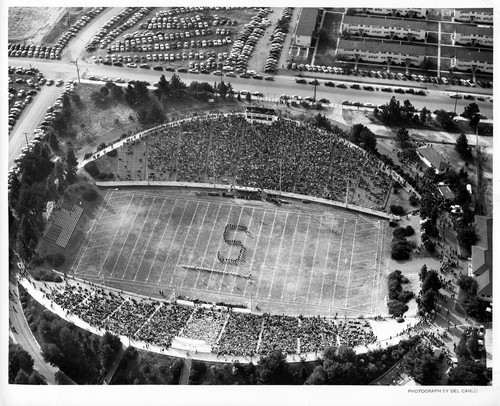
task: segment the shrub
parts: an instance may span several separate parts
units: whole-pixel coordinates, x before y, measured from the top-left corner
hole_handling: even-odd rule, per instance
[[[395,214],[396,215],[403,215],[404,213],[405,212],[403,207],[398,205],[391,205],[390,208],[391,213]]]
[[[417,206],[419,204],[419,200],[416,195],[412,195],[414,194],[410,195],[409,199],[409,203],[413,206]]]
[[[389,314],[393,315],[400,316],[406,312],[407,310],[408,312],[408,306],[398,300],[389,300],[387,303]]]
[[[427,251],[432,254],[433,253],[435,252],[435,248],[436,244],[431,240],[430,239],[426,239],[424,242],[424,246]]]
[[[93,161],[91,161],[84,165],[84,169],[93,177],[94,177],[98,176],[100,172],[95,162]]]
[[[109,151],[106,155],[110,157],[116,157],[118,153],[116,149],[112,149],[114,150]]]
[[[86,189],[82,194],[82,198],[87,201],[92,201],[96,199],[98,195],[95,189]]]
[[[87,152],[84,156],[84,158],[85,160],[91,157],[92,155],[93,154],[89,152],[88,154]]]

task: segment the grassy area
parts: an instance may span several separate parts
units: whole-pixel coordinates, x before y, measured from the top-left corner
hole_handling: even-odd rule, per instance
[[[40,43],[42,38],[48,34],[53,29],[53,25],[61,18],[65,11],[64,7],[10,7],[8,11],[8,34],[9,42],[28,41],[31,43]]]
[[[54,45],[62,35],[63,33],[67,31],[72,24],[76,22],[79,18],[92,9],[89,7],[72,7],[66,9],[59,19],[51,27],[50,31],[48,31],[42,40],[42,44],[47,45]]]
[[[342,19],[342,14],[327,13],[324,19],[322,28],[326,30],[326,35],[319,40],[315,61],[315,65],[340,66],[340,64],[336,62],[335,55],[336,46],[339,35],[339,30]]]

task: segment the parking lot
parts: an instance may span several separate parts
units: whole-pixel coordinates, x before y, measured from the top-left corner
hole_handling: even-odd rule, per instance
[[[166,10],[143,8],[132,14],[133,8],[125,9],[102,26],[86,47],[87,53],[87,61],[99,64],[137,68],[173,71],[181,69],[194,73],[209,73],[215,71],[233,72],[240,75],[250,68],[249,62],[259,70],[264,70],[266,58],[270,58],[267,47],[259,48],[258,44],[267,45],[272,41],[277,42],[280,35],[273,35],[273,24],[282,16],[281,9],[262,8],[258,9],[244,8],[206,7],[193,7],[189,8],[177,7]]]

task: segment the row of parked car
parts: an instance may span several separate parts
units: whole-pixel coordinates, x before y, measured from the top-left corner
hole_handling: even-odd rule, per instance
[[[147,7],[138,8],[134,7],[127,7],[109,20],[100,28],[92,38],[86,48],[88,52],[95,50],[98,45],[103,49],[122,32],[132,27],[142,19],[151,9]],[[126,18],[125,22],[117,26],[116,25]]]
[[[286,34],[281,28],[277,27],[271,37],[271,48],[266,63],[264,67],[264,71],[268,73],[275,73],[280,59]],[[288,25],[293,13],[293,8],[284,8],[279,22],[286,21],[287,27]]]
[[[68,30],[64,32],[55,45],[49,46],[31,44],[9,43],[8,46],[8,57],[22,57],[46,59],[61,59],[61,53],[69,41],[93,18],[105,9],[103,7],[95,7],[77,20]]]
[[[256,16],[252,17],[251,21],[245,25],[235,41],[230,51],[224,70],[227,71],[234,71],[237,73],[242,73],[247,70],[248,62],[258,41],[264,34],[266,29],[271,23],[269,19],[265,18],[272,10],[269,8],[260,8]]]
[[[162,29],[179,29],[202,28],[207,28],[210,26],[214,27],[221,26],[226,26],[237,25],[237,21],[215,15],[213,16],[197,15],[189,17],[164,16],[158,15],[161,13],[156,13],[157,17],[154,17],[139,25],[139,28],[151,30]],[[210,17],[210,21],[206,20]]]
[[[215,10],[217,11],[222,10],[238,9],[241,7],[173,7],[168,10],[163,10],[155,13],[155,16],[140,25],[139,27],[145,29],[162,29],[169,28],[166,24],[171,24],[171,28],[178,28],[173,26],[173,24],[177,25],[178,23],[182,24],[179,28],[189,27],[189,23],[193,24],[193,26],[201,21],[204,17],[199,15],[195,16],[193,21],[193,17],[180,18],[174,17],[180,14],[195,13],[199,13],[204,11]],[[230,20],[225,18],[220,18],[214,14],[214,21],[220,22],[216,24],[212,24],[213,26],[220,25],[229,24]],[[236,25],[235,21],[233,25]]]

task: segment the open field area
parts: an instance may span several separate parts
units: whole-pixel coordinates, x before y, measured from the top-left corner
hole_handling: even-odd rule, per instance
[[[380,277],[385,228],[385,223],[356,213],[333,208],[317,207],[307,210],[299,202],[282,209],[267,203],[218,198],[204,198],[166,193],[156,189],[108,190],[95,220],[74,262],[72,270],[76,276],[104,280],[109,285],[154,296],[160,290],[211,300],[222,300],[235,303],[248,303],[251,297],[265,311],[298,310],[304,314],[343,314],[354,315],[375,313],[384,310],[380,302],[379,283],[384,279]],[[228,224],[246,226],[248,232],[232,230],[227,238],[240,241],[247,251],[239,265],[225,264],[218,259],[218,254],[225,258],[235,259],[239,257],[240,246],[226,244],[223,233]],[[251,272],[253,279],[245,278]]]
[[[8,30],[9,41],[28,41],[37,44],[52,30],[54,25],[64,14],[66,9],[62,7],[9,7]]]

